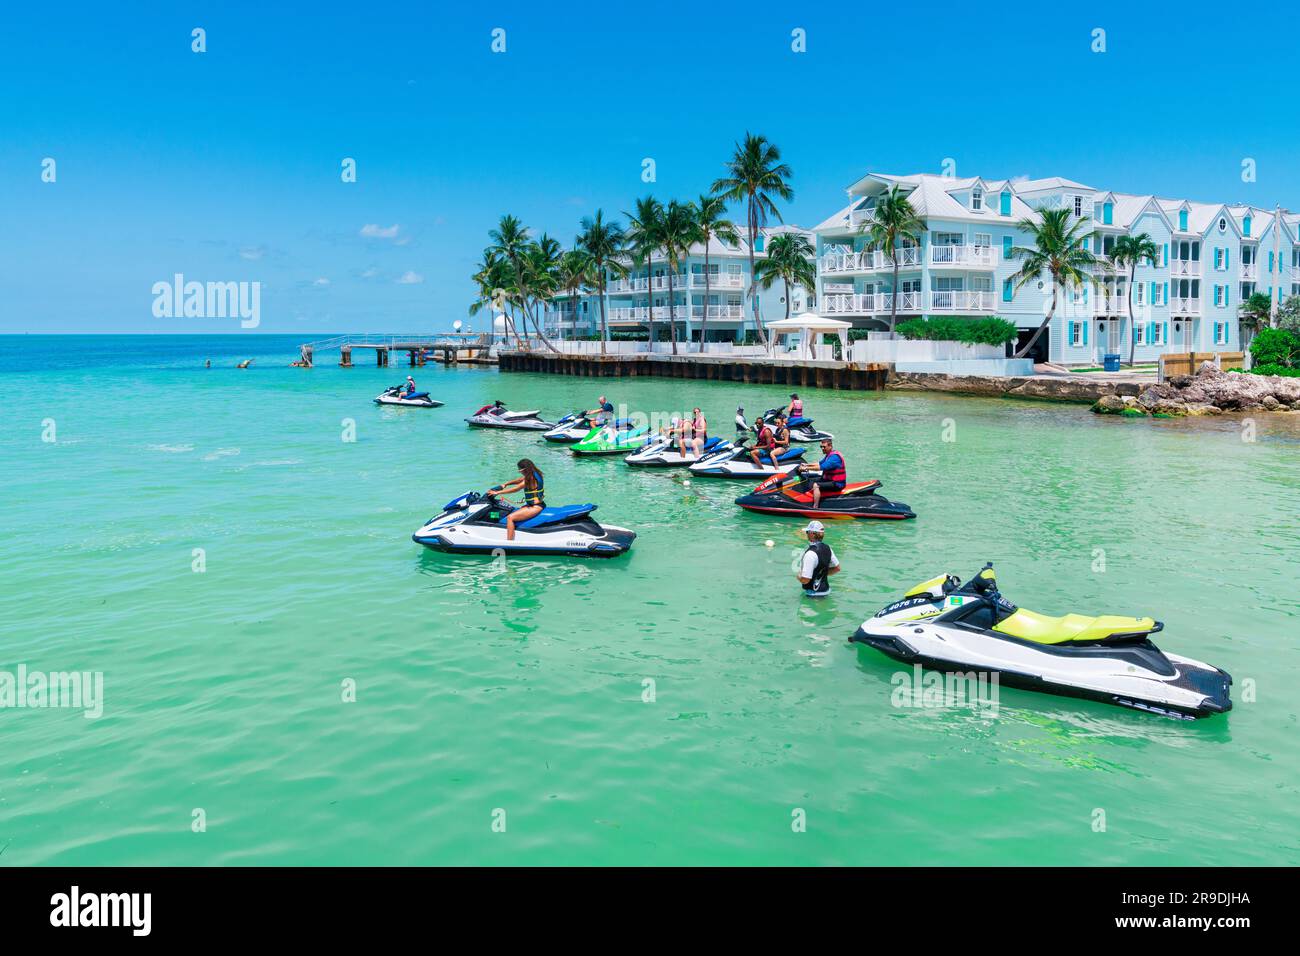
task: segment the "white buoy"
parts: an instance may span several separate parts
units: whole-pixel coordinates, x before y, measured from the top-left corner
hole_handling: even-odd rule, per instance
[[[684,479],[682,483],[684,488],[685,487],[690,487],[691,483],[689,479]]]
[[[775,542],[771,539],[767,539],[764,543],[765,547],[770,549],[775,546]]]

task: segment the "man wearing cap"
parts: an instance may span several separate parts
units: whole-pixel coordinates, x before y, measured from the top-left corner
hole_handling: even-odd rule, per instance
[[[828,578],[840,571],[840,564],[832,549],[823,541],[825,529],[820,521],[813,520],[803,529],[810,544],[801,557],[797,576],[804,589],[805,597],[824,597],[830,593]]]

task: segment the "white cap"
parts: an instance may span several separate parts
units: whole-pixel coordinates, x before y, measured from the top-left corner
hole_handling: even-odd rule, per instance
[[[811,520],[807,526],[803,529],[805,533],[824,533],[825,529],[822,523],[816,520]]]

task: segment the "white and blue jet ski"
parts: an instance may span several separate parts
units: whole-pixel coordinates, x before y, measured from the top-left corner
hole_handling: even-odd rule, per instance
[[[414,541],[431,549],[448,553],[526,555],[552,555],[590,557],[613,557],[628,551],[637,534],[629,529],[598,524],[590,515],[598,506],[587,504],[547,507],[539,514],[517,525],[514,541],[507,541],[506,517],[516,507],[487,494],[468,492],[445,505],[441,513],[431,518],[411,536]]]
[[[810,443],[818,442],[829,439],[833,440],[833,434],[815,429],[813,420],[805,417],[788,418],[787,424],[790,434],[791,441]],[[775,420],[780,411],[779,409],[769,409],[762,416],[763,422],[770,427],[775,427]],[[749,428],[753,430],[752,424]]]
[[[382,405],[434,408],[444,406],[442,402],[432,399],[427,392],[419,392],[408,394],[404,391],[404,386],[399,385],[388,388],[380,395],[374,399],[374,403]]]
[[[497,401],[491,405],[483,406],[473,415],[464,420],[471,426],[540,431],[546,431],[554,428],[556,423],[548,422],[540,418],[538,410],[520,411],[508,411],[503,402]]]
[[[868,645],[899,661],[952,673],[996,674],[999,684],[1071,697],[1090,699],[1175,718],[1191,719],[1230,711],[1230,674],[1210,664],[1161,651],[1149,638],[1164,627],[1151,617],[1065,615],[1053,618],[1012,605],[1001,596],[991,562],[966,583],[948,573],[922,583],[863,623],[849,640]]]
[[[688,468],[692,474],[704,476],[726,478],[763,479],[775,474],[792,472],[803,463],[804,448],[792,448],[780,455],[775,463],[771,461],[769,452],[764,451],[760,458],[762,463],[756,465],[751,456],[752,449],[741,443],[727,443],[730,447],[720,449],[711,454],[707,454]]]
[[[704,442],[701,455],[697,457],[693,455],[683,456],[678,449],[670,436],[659,435],[648,442],[645,446],[634,453],[625,457],[624,461],[630,466],[649,467],[680,467],[692,464],[734,447],[734,443],[717,437],[711,437]]]
[[[558,421],[553,428],[543,433],[542,437],[550,442],[571,444],[580,441],[589,434],[594,424],[583,412],[574,412],[565,416]]]

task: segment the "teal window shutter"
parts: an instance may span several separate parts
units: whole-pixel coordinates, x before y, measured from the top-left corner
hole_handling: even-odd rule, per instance
[[[1011,302],[1013,298],[1013,281],[1009,278],[1003,282],[1003,302]]]
[[[1168,266],[1169,256],[1169,244],[1165,243],[1163,246],[1163,266]]]
[[[1148,300],[1150,305],[1154,306],[1156,303],[1156,294],[1157,282],[1153,280],[1149,282],[1149,296]]]
[[[1169,295],[1170,289],[1168,280],[1164,284],[1164,290],[1163,304],[1168,305],[1169,303]]]
[[[1271,274],[1274,270],[1274,252],[1270,251],[1269,254],[1269,261],[1268,270]]]
[[[1103,205],[1103,224],[1107,225],[1111,225],[1113,220],[1113,204],[1109,202],[1105,202]]]
[[[1246,237],[1250,237],[1251,233],[1252,217],[1248,215],[1244,217],[1243,224],[1243,232]]]
[[[1000,216],[1011,216],[1011,192],[1004,190],[1000,196]]]
[[[1169,339],[1168,321],[1163,324],[1163,329],[1162,342],[1168,345]]]
[[[1009,235],[1003,237],[1003,258],[1010,261],[1013,245],[1013,238]]]
[[[1188,228],[1188,214],[1186,210],[1180,210],[1179,215],[1179,230],[1185,232]]]
[[[1224,285],[1223,290],[1223,304],[1226,308],[1229,305],[1230,285]]]
[[[1082,325],[1082,341],[1084,346],[1088,345],[1089,323],[1085,321]]]

